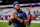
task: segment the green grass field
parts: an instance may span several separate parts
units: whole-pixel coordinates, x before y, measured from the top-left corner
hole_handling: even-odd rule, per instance
[[[13,24],[9,25],[8,24],[7,22],[0,22],[0,27],[13,27]],[[31,25],[29,26],[34,27],[40,27],[40,24],[38,23],[39,24],[35,23],[31,23]]]

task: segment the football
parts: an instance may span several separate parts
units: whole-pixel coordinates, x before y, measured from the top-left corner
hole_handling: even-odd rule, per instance
[[[10,19],[11,23],[14,23],[15,21],[15,19],[11,19],[13,18]]]
[[[10,19],[11,23],[15,22],[15,20],[13,16],[12,15]]]

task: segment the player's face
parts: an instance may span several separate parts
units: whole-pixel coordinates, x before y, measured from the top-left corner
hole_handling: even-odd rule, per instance
[[[13,7],[16,9],[20,9],[20,8],[19,4],[17,4]]]

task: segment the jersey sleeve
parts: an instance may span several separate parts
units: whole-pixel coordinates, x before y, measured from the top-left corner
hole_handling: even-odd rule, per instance
[[[8,23],[10,26],[11,24],[10,17]],[[10,14],[10,16],[11,16],[11,15]]]
[[[25,12],[23,16],[25,17],[22,19],[27,20],[28,19],[27,14]]]
[[[8,24],[11,25],[11,22],[9,18]]]

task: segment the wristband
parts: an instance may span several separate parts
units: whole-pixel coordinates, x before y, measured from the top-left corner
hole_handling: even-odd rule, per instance
[[[24,24],[24,19],[23,22]]]

